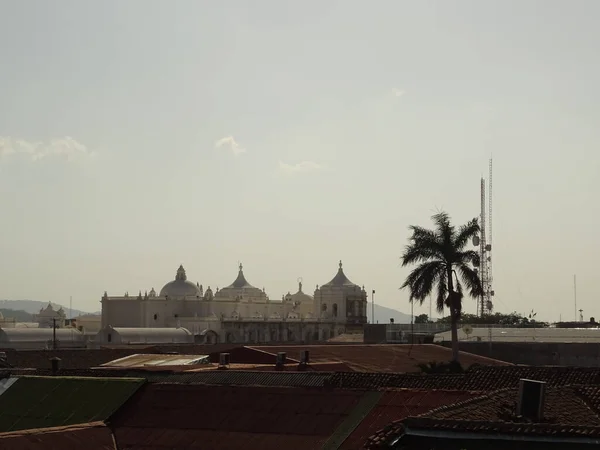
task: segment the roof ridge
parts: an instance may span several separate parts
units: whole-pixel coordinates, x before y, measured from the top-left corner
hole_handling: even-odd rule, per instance
[[[492,396],[509,391],[516,389],[514,388],[503,388],[491,392],[485,393],[476,397],[465,400],[459,401],[451,404],[445,405],[432,409],[425,413],[413,417],[418,418],[425,418],[440,412],[444,412],[453,411],[462,408],[488,400],[492,399]]]
[[[599,388],[598,386],[582,385],[577,386],[569,386],[571,387],[576,398],[579,398],[586,407],[597,416],[600,421],[600,408],[590,401],[589,395],[583,392],[588,391],[592,389],[598,390]]]

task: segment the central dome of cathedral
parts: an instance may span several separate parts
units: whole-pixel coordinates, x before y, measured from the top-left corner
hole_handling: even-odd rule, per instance
[[[177,272],[175,280],[168,283],[161,289],[159,296],[162,297],[173,297],[177,298],[184,297],[195,297],[203,295],[199,286],[187,280],[186,272],[181,264]]]

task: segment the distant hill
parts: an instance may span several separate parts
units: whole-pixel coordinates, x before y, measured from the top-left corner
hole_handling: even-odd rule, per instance
[[[34,300],[0,300],[0,309],[6,309],[25,312],[31,314],[38,314],[41,308],[46,308],[49,302],[38,301]],[[100,314],[100,312],[91,313],[74,309],[72,311],[73,318],[74,317],[87,314]],[[68,318],[69,314],[69,306],[61,305],[56,303],[50,302],[55,309],[62,307]],[[10,313],[2,313],[7,317],[14,317],[14,315],[11,316]]]
[[[403,313],[391,308],[381,306],[376,303],[375,306],[375,320],[379,323],[389,323],[391,318],[393,318],[395,323],[411,323],[411,316]],[[371,317],[372,306],[370,302],[367,306],[367,316],[370,323]]]
[[[5,319],[14,319],[18,322],[32,322],[33,318],[32,314],[22,310],[14,310],[6,308],[0,308],[0,312]]]

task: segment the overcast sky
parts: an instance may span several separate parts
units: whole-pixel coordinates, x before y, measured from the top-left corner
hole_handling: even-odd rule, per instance
[[[598,317],[598,294],[600,130],[600,2],[595,0],[313,1],[258,0],[250,2],[118,0],[0,0],[0,298],[50,300],[85,310],[98,310],[103,291],[115,296],[163,286],[183,263],[190,279],[213,288],[226,286],[236,278],[238,261],[243,262],[248,280],[274,298],[296,289],[299,276],[308,292],[335,276],[340,258],[351,281],[376,291],[376,302],[409,313],[408,293],[398,290],[408,272],[399,265],[410,224],[429,226],[432,213],[444,208],[458,224],[479,215],[479,177],[487,176],[490,154],[494,162],[493,259],[497,311],[525,313],[533,309],[544,319],[574,319],[573,274],[577,274],[578,308]],[[464,309],[475,313],[475,303],[468,299]]]

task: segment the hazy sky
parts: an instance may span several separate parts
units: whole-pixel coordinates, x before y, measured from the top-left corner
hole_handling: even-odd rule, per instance
[[[410,224],[429,225],[431,215],[443,207],[459,224],[479,214],[479,178],[487,175],[490,154],[494,161],[494,271],[497,311],[526,313],[533,308],[545,319],[574,318],[573,273],[578,275],[578,304],[586,315],[599,315],[598,294],[600,131],[600,3],[596,0],[303,1],[259,0],[248,2],[117,0],[0,0],[0,298],[50,300],[85,310],[97,310],[104,289],[113,295],[159,287],[174,278],[178,264],[183,263],[190,279],[215,288],[232,283],[242,260],[248,280],[274,298],[296,289],[299,276],[308,291],[334,277],[340,258],[350,279],[376,291],[376,302],[409,313],[408,293],[398,290],[408,272],[399,265]],[[475,312],[475,302],[467,300],[466,311]]]

